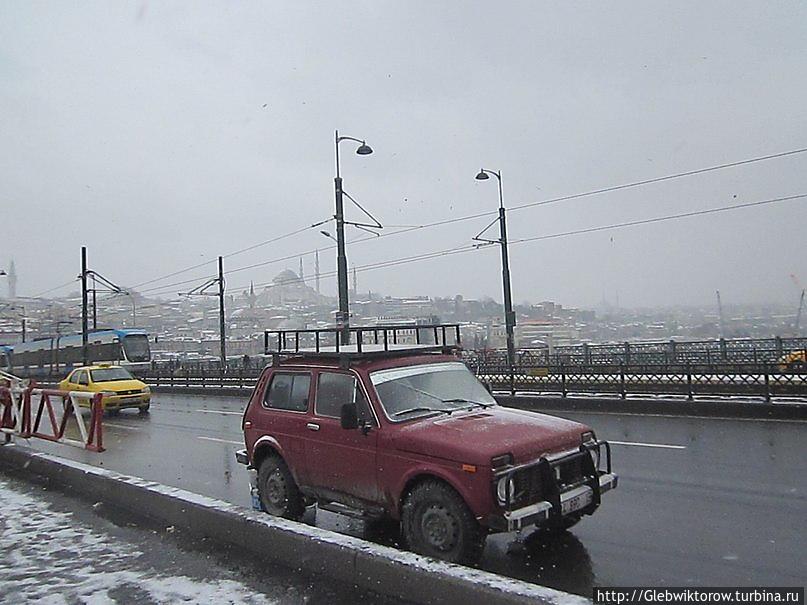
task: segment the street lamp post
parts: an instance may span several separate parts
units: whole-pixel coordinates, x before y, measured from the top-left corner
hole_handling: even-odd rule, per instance
[[[337,257],[338,288],[339,310],[337,317],[337,324],[340,330],[341,345],[350,343],[348,284],[347,261],[345,247],[344,224],[345,226],[343,197],[344,195],[340,170],[339,143],[345,140],[353,141],[360,144],[356,151],[357,155],[368,155],[372,153],[372,149],[362,140],[346,136],[340,136],[336,130],[335,135],[335,152],[336,166],[335,189],[335,217],[336,223]]]
[[[88,365],[88,299],[88,290],[87,247],[81,246],[81,271],[80,275],[82,295],[82,361],[83,365]]]
[[[515,353],[514,330],[516,323],[516,317],[512,305],[511,282],[509,264],[506,217],[506,211],[503,204],[503,198],[501,172],[481,169],[475,178],[479,180],[488,180],[490,175],[495,176],[498,182],[499,202],[500,202],[498,216],[500,235],[498,242],[493,239],[493,243],[499,243],[501,250],[502,273],[507,349],[507,359],[510,376],[511,392],[514,392],[514,379]],[[492,240],[479,240],[483,242]]]

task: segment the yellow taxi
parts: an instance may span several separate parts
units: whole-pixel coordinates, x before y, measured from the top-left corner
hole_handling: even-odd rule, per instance
[[[144,383],[133,376],[129,371],[122,367],[113,365],[92,365],[75,368],[58,386],[59,390],[87,392],[95,393],[100,392],[104,393],[102,403],[104,410],[113,413],[124,408],[138,408],[141,414],[149,411],[151,396],[150,388]]]
[[[807,371],[807,350],[797,350],[784,355],[779,361],[779,369],[783,372],[788,372],[801,373]]]

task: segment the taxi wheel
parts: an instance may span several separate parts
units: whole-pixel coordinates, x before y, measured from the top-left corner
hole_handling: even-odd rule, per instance
[[[146,404],[148,405],[140,406],[139,409],[139,413],[142,414],[148,414],[150,409],[150,404]]]
[[[300,520],[305,510],[304,499],[291,473],[283,459],[278,456],[270,456],[261,463],[258,474],[258,489],[263,510],[272,515],[294,520]]]
[[[116,416],[119,414],[119,410],[117,409],[110,408],[106,410],[107,415],[110,416]]]

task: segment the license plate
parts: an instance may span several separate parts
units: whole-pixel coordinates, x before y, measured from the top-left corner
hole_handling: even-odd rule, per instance
[[[562,501],[561,507],[562,515],[566,515],[586,507],[592,502],[592,492],[588,491],[563,502]]]

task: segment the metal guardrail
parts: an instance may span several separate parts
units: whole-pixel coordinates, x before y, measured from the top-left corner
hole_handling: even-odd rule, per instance
[[[625,398],[629,395],[684,395],[691,399],[698,395],[752,396],[761,397],[768,401],[773,397],[807,397],[807,373],[787,373],[779,371],[773,363],[761,368],[758,364],[730,364],[717,371],[714,367],[694,364],[627,366],[621,364],[580,367],[561,365],[558,369],[518,367],[511,376],[506,366],[478,372],[479,378],[495,389],[559,394],[564,397],[571,393],[612,394]],[[198,370],[152,371],[140,374],[141,379],[153,387],[194,388],[253,388],[262,369],[236,370]]]
[[[795,338],[774,337],[763,339],[724,339],[697,341],[666,341],[635,343],[584,344],[555,347],[551,353],[546,349],[522,349],[517,352],[516,365],[553,367],[578,365],[583,366],[624,364],[628,366],[651,365],[700,364],[714,366],[728,363],[753,364],[760,365],[778,363],[787,355],[799,352],[807,352],[807,337]],[[467,351],[465,355],[469,363],[479,366],[506,363],[506,352],[497,350]]]

